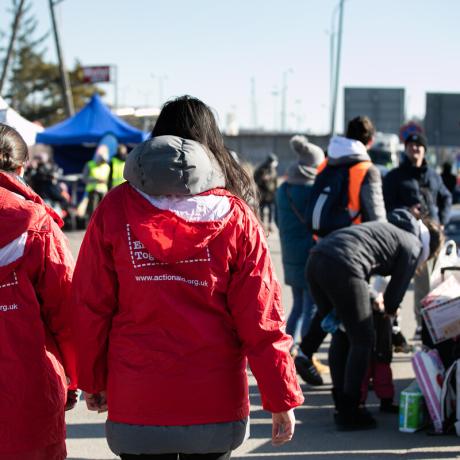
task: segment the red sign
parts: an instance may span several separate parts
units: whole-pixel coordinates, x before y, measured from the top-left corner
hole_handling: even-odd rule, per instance
[[[401,142],[404,142],[406,138],[410,135],[415,133],[420,134],[424,133],[422,128],[418,123],[414,121],[410,121],[400,127],[399,137]]]
[[[86,66],[82,67],[83,75],[83,79],[84,83],[110,82],[110,66]]]

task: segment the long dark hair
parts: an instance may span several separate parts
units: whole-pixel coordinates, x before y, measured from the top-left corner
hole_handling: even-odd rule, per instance
[[[235,195],[241,198],[252,207],[255,208],[257,200],[252,183],[252,179],[242,167],[238,164],[225,146],[223,138],[211,109],[199,99],[186,95],[169,101],[164,104],[152,132],[152,137],[164,135],[173,135],[199,142],[206,147],[214,156],[224,175],[226,184],[225,188]]]
[[[18,132],[13,128],[7,125],[0,123],[0,169],[9,172],[13,172],[23,165],[28,160],[28,149],[26,143]]]

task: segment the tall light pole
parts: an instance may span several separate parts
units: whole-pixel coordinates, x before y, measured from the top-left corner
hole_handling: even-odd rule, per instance
[[[342,42],[343,22],[343,16],[344,6],[345,0],[340,0],[339,9],[339,27],[338,31],[337,44],[336,61],[334,69],[334,83],[332,103],[331,113],[331,117],[330,134],[333,135],[335,134],[335,126],[336,110],[337,102],[340,71],[341,47]]]
[[[329,52],[330,64],[330,76],[329,97],[330,95],[329,104],[330,104],[329,109],[330,114],[329,117],[329,123],[331,122],[332,116],[332,106],[334,86],[335,76],[335,50],[336,28],[336,16],[339,9],[340,4],[337,4],[335,7],[331,16],[331,24],[329,32],[330,40],[330,48]]]
[[[4,83],[6,79],[9,62],[13,53],[13,49],[16,36],[19,25],[20,19],[25,1],[26,0],[20,0],[20,2],[15,13],[15,15],[12,28],[12,32],[8,48],[4,62],[4,67],[3,65],[2,73],[0,79],[0,95],[1,95],[3,88]]]
[[[288,74],[294,72],[291,68],[286,71],[283,72],[282,86],[281,91],[281,131],[284,132],[286,131],[287,105],[287,76]]]
[[[153,80],[157,78],[158,80],[158,106],[161,107],[163,103],[164,81],[168,80],[168,76],[166,75],[156,75],[152,73],[150,75]]]
[[[257,109],[256,88],[256,84],[255,79],[253,76],[251,79],[251,111],[252,125],[254,130],[257,130],[258,126],[257,113]]]
[[[54,7],[63,0],[49,0],[49,4],[51,16],[54,35],[59,66],[61,82],[61,89],[66,115],[68,118],[74,114],[74,108],[71,88],[69,79],[68,74],[65,67],[64,60],[61,48],[59,35],[56,21]]]
[[[279,92],[277,88],[275,87],[274,87],[271,93],[271,94],[273,98],[273,130],[275,133],[278,129],[277,118],[277,99]]]

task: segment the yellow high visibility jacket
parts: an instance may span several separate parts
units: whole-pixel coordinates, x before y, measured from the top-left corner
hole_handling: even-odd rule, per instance
[[[125,161],[119,159],[119,158],[115,157],[111,159],[112,177],[112,184],[111,186],[112,188],[126,181],[123,176]]]
[[[88,177],[104,181],[104,183],[90,183],[86,184],[86,192],[91,192],[95,191],[103,194],[107,193],[108,189],[108,180],[110,172],[110,168],[109,164],[105,163],[98,164],[92,160],[88,162]]]

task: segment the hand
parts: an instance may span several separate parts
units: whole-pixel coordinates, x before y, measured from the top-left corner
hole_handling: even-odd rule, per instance
[[[421,219],[422,215],[421,203],[418,203],[409,208],[410,213],[418,220]]]
[[[77,403],[78,399],[78,390],[68,390],[67,393],[67,398],[65,406],[65,411],[67,411],[73,409]]]
[[[375,299],[373,303],[373,309],[379,312],[383,312],[384,310],[384,301],[383,294],[381,293],[379,293]]]
[[[272,413],[272,446],[280,446],[291,440],[293,436],[295,427],[295,422],[294,409],[289,410],[284,412]]]
[[[92,411],[96,411],[100,413],[107,411],[107,406],[106,391],[102,391],[94,394],[84,392],[84,396],[87,406],[88,410]]]
[[[389,319],[391,322],[392,324],[395,318],[395,314],[393,314],[385,313],[384,316],[385,319]]]

